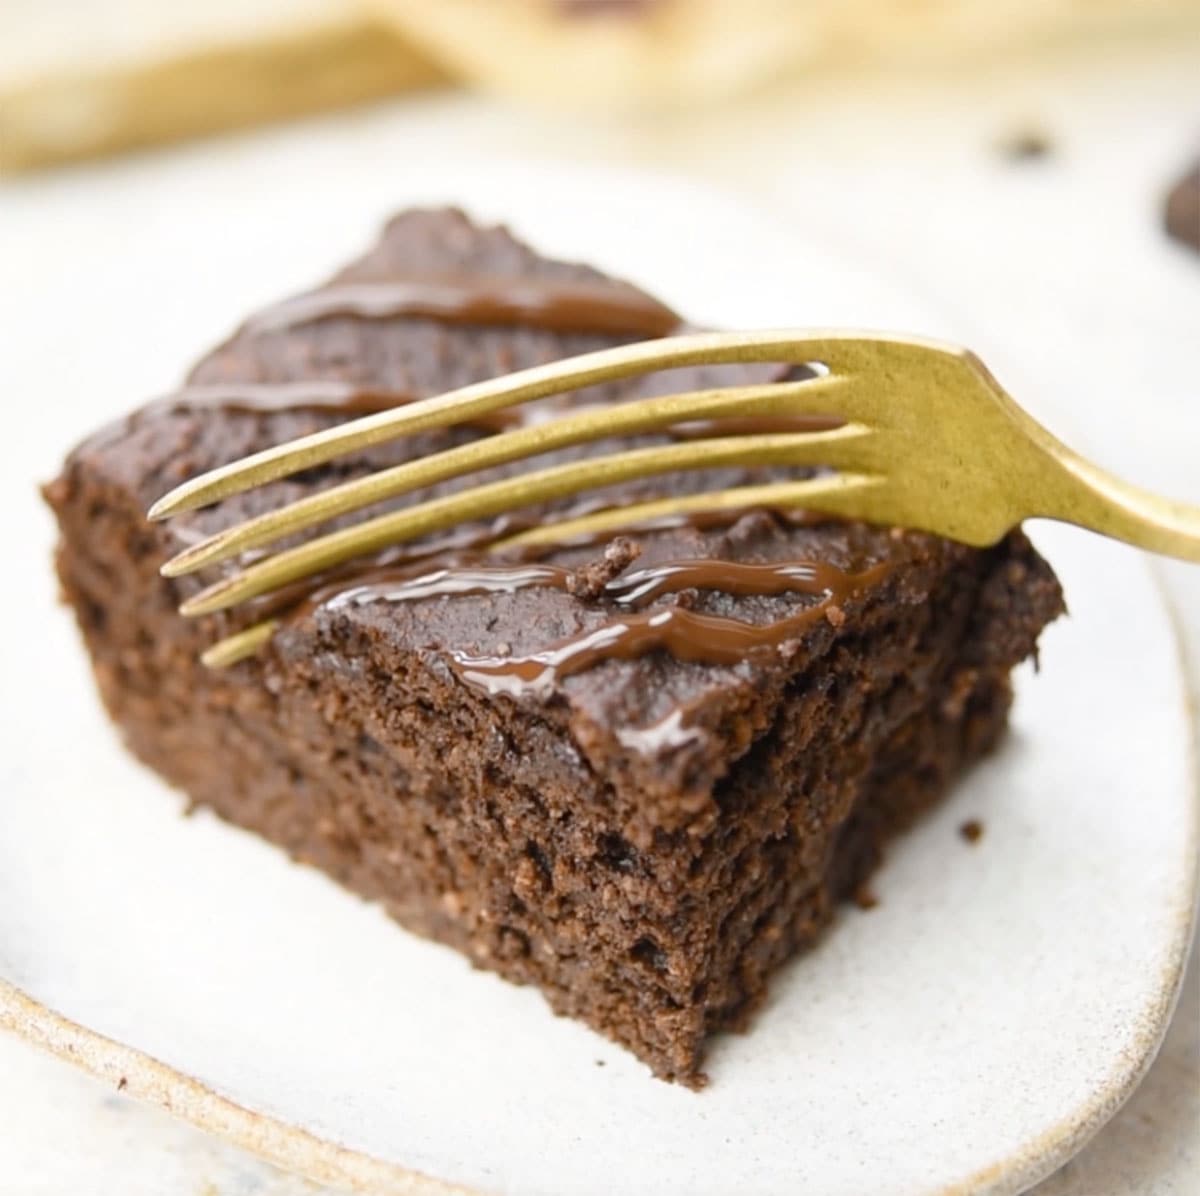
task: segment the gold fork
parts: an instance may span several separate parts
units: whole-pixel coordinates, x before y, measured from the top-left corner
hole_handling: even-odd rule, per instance
[[[742,432],[670,444],[631,449],[527,472],[386,513],[257,560],[203,590],[180,606],[188,617],[222,610],[371,552],[454,526],[631,479],[726,466],[825,466],[834,471],[819,476],[673,497],[605,510],[509,536],[501,545],[555,542],[688,512],[760,507],[799,508],[928,531],[978,547],[993,544],[1025,518],[1042,517],[1069,522],[1158,553],[1200,562],[1200,509],[1127,485],[1074,453],[1023,411],[972,353],[959,347],[916,338],[832,331],[695,334],[618,347],[528,369],[347,423],[264,451],[186,482],[152,506],[150,519],[166,518],[402,435],[459,424],[511,406],[602,382],[680,366],[759,362],[823,366],[814,377],[648,398],[576,413],[482,439],[339,485],[244,522],[189,547],[162,566],[166,577],[189,573],[345,514],[432,484],[573,445],[652,431],[698,420],[834,416],[843,423],[813,431]],[[276,629],[269,619],[222,641],[204,655],[207,664],[226,665],[255,651]]]

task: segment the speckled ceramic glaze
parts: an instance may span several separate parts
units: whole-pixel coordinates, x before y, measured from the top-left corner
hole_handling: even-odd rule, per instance
[[[638,1062],[577,1024],[553,1018],[539,995],[474,971],[458,955],[411,937],[325,879],[206,815],[181,819],[182,801],[125,756],[100,711],[69,619],[51,603],[50,525],[32,493],[76,435],[175,381],[185,365],[255,304],[308,283],[367,243],[387,210],[415,201],[458,201],[479,216],[506,219],[544,251],[582,258],[645,283],[698,322],[886,327],[954,338],[955,328],[863,269],[709,192],[654,178],[542,167],[424,168],[420,176],[374,159],[340,159],[338,168],[228,156],[199,190],[186,163],[104,189],[110,235],[96,243],[18,248],[7,267],[27,298],[27,332],[12,348],[20,371],[63,396],[54,412],[29,411],[1,480],[5,509],[18,515],[0,600],[9,630],[0,685],[6,724],[0,828],[0,1022],[153,1100],[311,1176],[381,1192],[609,1193],[816,1193],[839,1196],[1017,1192],[1059,1164],[1119,1106],[1154,1053],[1172,1006],[1189,938],[1197,861],[1197,817],[1176,643],[1149,571],[1135,553],[1068,529],[1034,529],[1035,538],[1061,575],[1072,613],[1044,635],[1041,675],[1023,669],[1009,742],[892,852],[871,911],[846,910],[822,946],[783,971],[751,1033],[717,1042],[703,1094],[655,1082]],[[968,819],[982,822],[983,837],[972,845],[959,832]]]

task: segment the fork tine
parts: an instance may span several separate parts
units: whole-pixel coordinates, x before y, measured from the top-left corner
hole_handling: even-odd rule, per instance
[[[798,465],[826,464],[837,468],[874,465],[870,430],[854,423],[821,433],[742,436],[639,449],[567,463],[470,489],[368,520],[274,555],[203,590],[180,607],[181,613],[193,616],[221,610],[357,556],[458,524],[633,479],[684,470],[729,466]]]
[[[432,456],[411,461],[325,490],[231,527],[188,547],[161,567],[164,576],[182,575],[344,514],[449,479],[576,444],[645,431],[693,420],[719,418],[732,415],[763,416],[819,412],[831,391],[843,389],[849,380],[830,375],[798,381],[669,395],[574,414],[524,429],[492,436]],[[844,410],[847,404],[833,402]]]
[[[244,630],[220,640],[213,644],[201,654],[201,662],[206,666],[212,668],[221,668],[226,667],[254,654],[269,641],[278,626],[278,620],[271,619],[252,625]]]
[[[874,361],[889,342],[881,338],[841,332],[817,332],[799,335],[794,331],[705,333],[668,338],[603,350],[481,382],[400,408],[355,420],[260,452],[185,482],[150,507],[149,518],[157,520],[218,501],[250,488],[322,464],[342,454],[424,430],[454,425],[504,408],[602,382],[686,365],[767,362],[800,364],[821,360],[836,374],[857,370],[865,360]],[[946,351],[949,347],[906,339],[902,343]]]

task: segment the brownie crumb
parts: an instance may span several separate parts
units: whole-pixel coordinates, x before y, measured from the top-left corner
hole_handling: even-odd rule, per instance
[[[1043,160],[1051,156],[1054,147],[1049,137],[1042,131],[1034,127],[1023,127],[1009,132],[998,141],[997,146],[999,153],[1008,160],[1015,163],[1022,163]]]
[[[121,1076],[118,1083],[117,1088],[118,1091],[123,1091],[127,1086],[128,1082],[126,1076]]]
[[[1200,253],[1200,159],[1171,189],[1167,197],[1164,219],[1164,226],[1168,236]]]
[[[978,843],[982,837],[984,832],[983,824],[978,819],[971,819],[962,823],[959,828],[959,835],[967,842],[973,844]]]
[[[853,899],[858,908],[862,910],[869,910],[877,907],[880,903],[878,896],[865,884],[860,886],[853,892]]]
[[[602,596],[606,585],[622,572],[640,555],[641,545],[627,537],[618,536],[605,549],[602,557],[574,571],[568,582],[568,590],[574,597],[586,600],[594,600]]]

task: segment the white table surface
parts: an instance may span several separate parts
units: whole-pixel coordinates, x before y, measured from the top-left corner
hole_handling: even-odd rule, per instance
[[[710,180],[780,211],[924,292],[931,303],[956,304],[974,345],[1000,376],[1069,401],[1073,426],[1061,430],[1101,462],[1143,483],[1200,503],[1200,258],[1168,243],[1160,231],[1162,192],[1200,148],[1200,41],[1047,55],[1038,61],[911,79],[817,80],[750,101],[738,108],[625,124],[576,120],[458,96],[398,104],[244,137],[222,151],[202,146],[173,152],[203,166],[218,152],[307,154],[317,140],[360,153],[380,144],[403,145],[405,153],[537,155],[667,169]],[[0,1196],[86,1193],[90,1196],[291,1196],[328,1191],[289,1176],[157,1110],[141,1106],[15,1039],[0,1034]],[[1195,960],[1161,1056],[1132,1100],[1074,1161],[1036,1189],[1038,1196],[1185,1196],[1198,1190],[1200,1171],[1200,978]],[[1200,569],[1168,565],[1162,571],[1187,638],[1194,698],[1200,686]],[[56,196],[146,163],[101,165],[20,183],[21,192]],[[1052,147],[1045,158],[1016,162],[997,152],[998,142],[1028,128],[1044,133]]]

